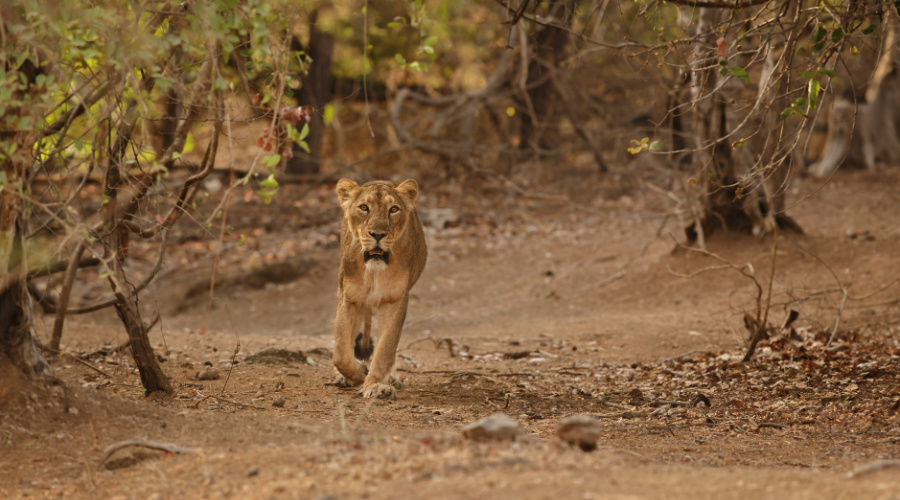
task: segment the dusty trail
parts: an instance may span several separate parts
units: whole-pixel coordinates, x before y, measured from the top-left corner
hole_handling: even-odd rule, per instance
[[[210,247],[186,238],[171,254],[172,267],[144,298],[146,308],[163,311],[163,326],[152,334],[165,370],[178,388],[175,398],[144,400],[127,354],[97,353],[87,360],[112,376],[111,380],[65,356],[54,360],[54,370],[67,387],[30,387],[13,376],[0,392],[0,498],[559,498],[892,498],[900,489],[895,461],[882,470],[866,464],[899,459],[900,283],[900,222],[898,174],[839,173],[823,190],[791,211],[808,234],[783,236],[771,315],[780,323],[787,307],[800,311],[796,332],[763,344],[756,362],[739,364],[745,335],[740,317],[754,306],[753,283],[733,272],[715,271],[684,280],[669,271],[690,274],[715,263],[700,255],[676,250],[666,234],[678,228],[650,210],[620,209],[613,202],[587,215],[563,206],[520,212],[529,223],[491,228],[469,223],[450,229],[428,228],[430,261],[412,300],[397,367],[407,383],[396,401],[364,401],[354,391],[328,387],[337,251],[334,241],[336,222],[251,234],[251,221],[271,212],[261,206],[241,207],[249,222],[235,226],[251,235],[250,243],[224,254],[215,308],[206,313]],[[70,321],[63,342],[67,353],[91,351],[124,338],[112,314],[100,313]],[[556,443],[555,425],[558,418],[577,413],[597,414],[605,424],[599,450],[588,454]],[[479,444],[462,440],[460,426],[502,410],[517,420],[527,436],[518,442]],[[709,249],[738,264],[750,262],[765,283],[771,242],[735,237],[712,240]],[[236,364],[223,393],[224,378],[239,337],[238,361],[269,346],[305,352],[307,363]],[[836,349],[827,351],[821,336],[832,327],[840,297],[829,270],[798,247],[817,253],[851,291]],[[107,445],[132,439],[160,441],[198,449],[199,453],[169,454],[139,448],[120,451],[104,464],[97,463]],[[325,221],[338,210],[325,190],[309,194],[325,208],[313,214]],[[223,373],[219,380],[201,381],[193,378],[207,360]],[[682,405],[699,393],[709,396],[712,407]],[[805,180],[794,196],[799,198],[818,187]],[[46,336],[53,319],[41,318],[36,329]],[[273,217],[291,217],[290,209],[281,207]],[[665,400],[680,403],[657,412]],[[90,287],[81,296],[104,292]]]

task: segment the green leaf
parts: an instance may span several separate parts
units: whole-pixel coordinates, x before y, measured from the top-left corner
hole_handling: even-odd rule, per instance
[[[280,163],[281,159],[281,154],[274,154],[266,156],[261,159],[261,165],[271,168],[276,166]]]
[[[810,71],[804,71],[800,73],[801,77],[807,80],[810,80],[815,77],[815,73],[814,73]]]
[[[651,151],[655,152],[660,150],[661,148],[661,141],[657,140],[649,144],[649,148],[648,146],[649,151]]]
[[[790,116],[795,112],[795,108],[789,107],[782,111],[779,118],[783,120]]]
[[[814,80],[810,80],[808,87],[808,99],[809,105],[811,109],[816,109],[818,102],[819,93],[821,89],[821,83],[816,79],[812,79]]]
[[[874,23],[863,30],[863,34],[867,35],[873,33],[876,29],[877,27]]]
[[[8,178],[6,172],[0,171],[0,190],[5,189],[6,186],[8,182]]]
[[[805,106],[807,103],[807,99],[802,97],[794,100],[792,104],[795,107]]]
[[[278,189],[278,183],[273,174],[270,174],[267,178],[260,182],[259,184],[262,189],[256,191],[257,195],[263,200],[266,205],[270,204]]]
[[[304,150],[307,154],[310,154],[311,153],[310,149],[308,145],[305,141],[301,141],[297,143],[300,148]]]
[[[823,25],[819,25],[814,32],[812,38],[812,52],[816,53],[820,51],[824,48],[826,31]]]
[[[401,65],[405,65],[406,64],[406,60],[405,59],[402,55],[398,53],[399,54],[395,54],[395,58]]]
[[[746,71],[742,68],[734,66],[729,68],[733,75],[749,84],[751,83],[750,78]]]
[[[825,75],[831,78],[833,78],[836,76],[836,72],[828,69],[823,68],[816,71],[816,75]]]
[[[299,134],[299,141],[303,141],[308,136],[309,132],[309,123],[305,123]]]
[[[192,133],[188,133],[185,140],[185,145],[181,153],[183,155],[188,154],[194,150],[195,146],[195,139]]]
[[[386,25],[390,28],[398,28],[401,26],[400,23],[394,22],[390,22]]]
[[[832,42],[836,44],[840,43],[843,38],[844,34],[843,30],[841,28],[837,28],[833,33],[832,31]]]
[[[80,137],[76,138],[75,137],[73,144],[77,152],[82,152],[84,148],[84,145]]]
[[[435,45],[439,37],[435,36],[430,36],[424,40],[423,44],[430,47]]]
[[[270,174],[267,178],[263,180],[259,183],[260,187],[272,189],[270,188],[277,188],[279,185],[277,181],[274,177],[274,174]]]

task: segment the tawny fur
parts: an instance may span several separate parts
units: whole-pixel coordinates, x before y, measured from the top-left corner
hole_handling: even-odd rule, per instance
[[[334,364],[338,372],[336,383],[340,385],[362,385],[363,397],[395,397],[392,372],[409,300],[409,294],[425,267],[427,252],[423,230],[414,206],[419,187],[413,179],[398,184],[386,181],[369,182],[361,186],[349,179],[340,179],[336,189],[343,211],[341,230],[341,259],[335,332]],[[371,317],[373,310],[378,312],[378,341],[368,370],[354,355],[354,344],[367,346],[371,335]],[[378,258],[364,259],[368,251],[371,256],[373,251],[389,256],[386,263]],[[365,330],[358,341],[357,333],[364,322]]]

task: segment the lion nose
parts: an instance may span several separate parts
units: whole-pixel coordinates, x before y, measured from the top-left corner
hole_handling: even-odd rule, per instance
[[[377,241],[375,242],[380,242],[380,240],[384,238],[387,235],[384,233],[374,233],[370,232],[369,234]]]

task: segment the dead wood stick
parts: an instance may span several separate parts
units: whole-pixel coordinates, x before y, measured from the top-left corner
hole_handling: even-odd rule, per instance
[[[110,456],[117,451],[126,447],[133,446],[137,446],[173,453],[198,453],[200,450],[193,448],[188,448],[169,443],[150,441],[127,440],[113,444],[106,448],[103,458],[98,462],[102,465]]]
[[[266,408],[246,404],[212,395],[205,395],[201,399],[197,401],[196,405],[199,405],[199,403],[206,399],[214,399],[218,401],[237,406],[244,408],[254,409],[259,410],[265,410]]]
[[[57,305],[55,320],[50,343],[50,347],[59,351],[61,338],[69,301],[81,258],[86,248],[85,241],[81,239],[71,255],[64,279]]]

